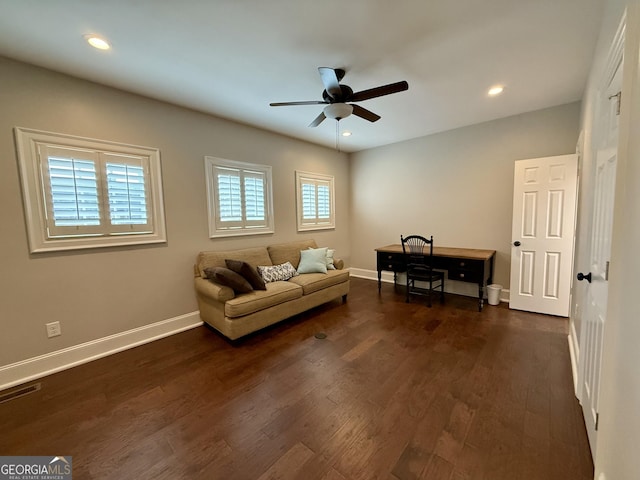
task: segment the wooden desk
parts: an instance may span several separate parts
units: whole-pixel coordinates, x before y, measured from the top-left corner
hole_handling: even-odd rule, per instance
[[[478,284],[478,301],[479,311],[482,311],[484,287],[492,282],[493,276],[496,250],[488,250],[445,247],[439,247],[433,246],[433,268],[439,270],[447,270],[449,279]],[[396,282],[396,273],[405,271],[405,261],[401,243],[383,247],[376,248],[377,256],[378,289],[381,290],[381,275],[383,270],[394,272],[394,286]]]

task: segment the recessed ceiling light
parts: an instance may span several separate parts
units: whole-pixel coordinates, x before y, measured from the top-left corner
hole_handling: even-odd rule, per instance
[[[343,137],[348,137],[352,135],[352,132],[348,131],[343,131],[342,134]]]
[[[84,37],[89,44],[93,47],[97,49],[104,50],[109,50],[111,47],[107,41],[100,37],[96,35],[91,34],[89,35],[85,35]]]
[[[488,91],[488,95],[493,96],[499,95],[500,94],[504,91],[504,87],[500,85],[498,85],[491,87]]]

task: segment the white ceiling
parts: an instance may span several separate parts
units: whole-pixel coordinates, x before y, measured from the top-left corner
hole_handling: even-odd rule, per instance
[[[0,0],[0,55],[19,60],[327,146],[336,145],[336,122],[328,119],[315,129],[306,126],[319,114],[323,106],[269,107],[273,101],[320,100],[323,88],[316,67],[343,67],[347,72],[342,82],[357,91],[402,80],[409,81],[409,91],[365,101],[360,105],[382,116],[375,124],[352,115],[340,122],[340,128],[352,131],[352,137],[339,139],[342,151],[356,151],[507,116],[575,101],[581,99],[598,34],[603,0],[165,0]],[[82,37],[90,32],[102,35],[112,43],[113,49],[105,53],[88,47]],[[486,93],[493,84],[505,84],[505,93],[490,99]]]

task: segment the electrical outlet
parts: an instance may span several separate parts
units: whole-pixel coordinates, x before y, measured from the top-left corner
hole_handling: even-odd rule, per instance
[[[49,338],[62,335],[61,334],[61,328],[60,323],[61,322],[57,321],[55,322],[47,323],[46,326],[47,331],[47,335]]]

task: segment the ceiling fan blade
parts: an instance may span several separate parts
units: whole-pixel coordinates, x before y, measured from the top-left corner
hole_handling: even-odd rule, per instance
[[[329,102],[321,101],[300,101],[298,102],[278,102],[270,103],[270,106],[286,106],[305,105],[313,105],[322,104],[326,104]]]
[[[319,67],[318,71],[326,91],[332,98],[342,93],[339,83],[338,73],[333,68],[325,67]]]
[[[361,101],[391,94],[407,90],[408,88],[408,83],[404,81],[394,83],[373,88],[354,93],[347,101]]]
[[[353,109],[352,113],[357,116],[367,120],[371,122],[375,122],[381,118],[380,116],[358,105],[351,105]]]
[[[309,124],[309,127],[315,127],[319,125],[326,117],[323,111]]]

